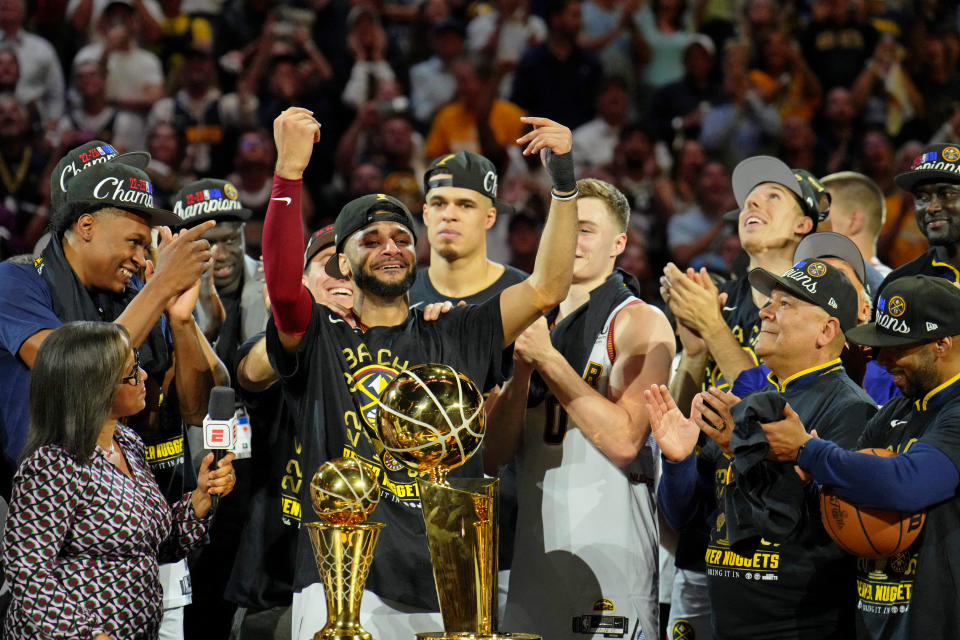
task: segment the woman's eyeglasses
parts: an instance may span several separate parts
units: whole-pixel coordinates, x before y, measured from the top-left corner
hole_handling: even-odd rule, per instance
[[[140,384],[140,376],[141,366],[140,355],[138,350],[134,350],[134,362],[131,374],[125,377],[121,378],[121,383],[133,385],[135,386]]]

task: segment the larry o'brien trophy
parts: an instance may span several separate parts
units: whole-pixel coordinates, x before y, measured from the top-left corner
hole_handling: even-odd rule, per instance
[[[447,478],[448,471],[461,465],[479,449],[484,433],[483,394],[471,380],[448,366],[440,364],[421,364],[402,371],[381,393],[378,410],[377,431],[383,446],[395,458],[413,470],[430,476],[418,479],[421,503],[444,628],[443,632],[417,633],[417,639],[451,639],[491,640],[498,639],[539,640],[540,636],[497,632],[497,619],[498,479]]]
[[[321,465],[311,480],[310,487],[311,502],[316,513],[323,521],[306,524],[325,591],[327,610],[327,624],[313,636],[313,640],[372,640],[371,634],[362,628],[359,620],[361,600],[375,548],[383,523],[365,523],[367,518],[377,505],[380,493],[379,484],[375,476],[370,474],[357,459],[337,458]]]

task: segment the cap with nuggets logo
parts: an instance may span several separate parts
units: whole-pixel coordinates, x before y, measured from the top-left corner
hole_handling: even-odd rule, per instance
[[[907,191],[911,191],[915,185],[926,182],[937,182],[960,183],[960,146],[951,144],[931,144],[924,147],[922,152],[914,161],[909,171],[898,174],[895,178],[896,185]]]
[[[428,193],[432,188],[448,186],[470,189],[491,199],[498,213],[503,214],[513,213],[514,209],[511,205],[497,198],[498,184],[496,169],[492,162],[484,156],[468,151],[462,151],[455,154],[450,154],[436,158],[428,167],[424,175],[424,193]]]
[[[877,298],[875,320],[860,326],[846,334],[850,341],[862,345],[879,348],[926,342],[947,336],[960,335],[960,289],[948,280],[933,276],[917,275],[895,279],[882,289]]]
[[[831,316],[838,319],[841,329],[845,332],[857,326],[857,313],[859,305],[857,293],[852,283],[840,270],[821,260],[803,260],[798,262],[780,277],[762,268],[753,269],[748,276],[750,284],[762,294],[769,296],[774,288],[779,287],[804,300],[821,308]]]
[[[181,227],[192,227],[206,220],[227,221],[245,221],[252,215],[252,211],[244,207],[240,201],[236,187],[228,181],[216,179],[203,179],[185,186],[173,197],[173,211],[179,218]]]
[[[66,194],[63,214],[55,225],[60,234],[84,213],[106,208],[113,207],[141,216],[149,226],[169,225],[174,226],[181,222],[178,216],[169,211],[159,209],[154,206],[153,184],[147,174],[141,169],[115,162],[109,162],[88,168],[74,178],[69,182]]]
[[[754,156],[741,161],[735,168],[732,175],[732,183],[735,197],[740,210],[735,214],[728,212],[723,219],[736,220],[742,210],[751,191],[757,186],[763,183],[774,183],[785,187],[795,194],[804,214],[812,219],[814,232],[819,222],[828,218],[831,201],[829,192],[818,179],[806,170],[789,168],[783,161],[771,156]]]
[[[416,242],[416,234],[414,220],[412,215],[405,205],[398,199],[386,194],[378,193],[365,195],[350,201],[342,208],[334,223],[336,253],[342,253],[346,240],[354,233],[374,222],[387,221],[398,222],[406,227]],[[346,277],[340,272],[338,260],[328,260],[325,269],[329,275],[342,279]]]
[[[136,151],[127,153],[120,153],[109,143],[99,140],[94,140],[71,149],[62,157],[53,170],[50,176],[50,199],[51,213],[55,214],[59,208],[65,204],[65,197],[69,181],[91,166],[112,161],[143,169],[149,164],[151,157],[149,153]]]

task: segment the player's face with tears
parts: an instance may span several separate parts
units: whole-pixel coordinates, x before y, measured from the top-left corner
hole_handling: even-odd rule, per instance
[[[824,322],[829,319],[827,313],[817,306],[799,298],[783,289],[775,287],[767,304],[760,309],[761,328],[755,348],[755,353],[772,369],[782,372],[781,365],[787,365],[796,358],[813,349]]]
[[[613,263],[618,255],[623,252],[627,236],[618,230],[616,223],[606,204],[599,198],[588,197],[578,199],[578,238],[573,271],[573,282],[583,282],[605,277],[611,271]]]
[[[916,221],[923,235],[927,238],[930,245],[952,246],[960,242],[960,184],[954,183],[929,183],[916,186],[911,190],[914,196]]]
[[[380,221],[371,223],[350,237],[345,245],[345,258],[356,286],[375,295],[386,296],[402,295],[411,287],[415,278],[416,258],[413,235],[407,227],[397,222],[389,221]],[[345,267],[341,261],[341,271]]]
[[[473,255],[479,252],[485,252],[485,235],[488,229],[492,227],[496,219],[496,211],[490,199],[471,189],[444,186],[432,188],[429,192],[423,208],[423,216],[431,248],[436,250],[440,256],[449,261]]]
[[[765,250],[785,247],[796,240],[797,236],[807,234],[812,227],[812,221],[804,215],[793,192],[782,185],[775,183],[763,183],[754,187],[747,197],[739,216],[738,230],[742,245],[748,253],[759,253]]]

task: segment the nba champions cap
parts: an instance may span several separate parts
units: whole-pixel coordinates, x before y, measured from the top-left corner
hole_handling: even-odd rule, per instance
[[[336,253],[341,253],[348,237],[361,229],[374,222],[389,221],[397,222],[404,225],[416,241],[416,232],[413,216],[405,205],[398,199],[383,193],[365,195],[350,201],[342,209],[335,221],[334,226]],[[328,274],[341,279],[345,277],[340,271],[338,260],[329,260],[325,268]]]
[[[185,186],[174,197],[173,211],[179,218],[181,227],[191,227],[206,220],[227,221],[245,221],[252,215],[252,211],[242,206],[236,187],[228,181],[216,179],[203,179]]]
[[[448,186],[470,189],[491,199],[498,214],[510,214],[515,210],[511,205],[497,198],[498,184],[496,169],[492,162],[484,156],[468,151],[462,151],[455,154],[450,154],[434,159],[428,167],[424,175],[424,194],[428,193],[432,188]]]
[[[98,140],[94,140],[76,147],[65,154],[56,165],[50,176],[50,187],[51,213],[55,213],[65,202],[65,196],[69,181],[83,171],[92,166],[112,161],[143,169],[149,164],[151,157],[149,153],[143,152],[132,152],[120,154],[111,144]]]
[[[960,146],[948,144],[932,144],[926,146],[923,151],[914,161],[910,171],[898,174],[895,178],[896,184],[903,189],[909,191],[916,185],[923,182],[937,182],[960,183]]]
[[[815,260],[808,261],[804,260],[798,262],[780,277],[762,268],[753,269],[749,274],[748,278],[752,288],[769,297],[774,287],[781,287],[796,296],[821,308],[831,316],[838,319],[841,328],[844,332],[857,326],[858,297],[854,286],[842,272],[823,261]]]
[[[732,175],[732,182],[735,198],[741,211],[749,194],[757,185],[764,183],[774,183],[785,187],[794,193],[800,204],[802,212],[812,219],[814,232],[818,223],[828,218],[831,201],[829,192],[814,175],[802,169],[790,169],[783,161],[771,156],[754,156],[741,161],[735,168]]]
[[[917,275],[894,280],[881,290],[877,299],[875,321],[857,327],[845,335],[850,341],[862,345],[878,348],[931,341],[946,336],[960,335],[960,289],[949,281],[938,277]]]
[[[115,162],[108,162],[88,168],[70,181],[65,196],[65,206],[69,211],[71,224],[84,213],[110,207],[114,207],[141,216],[149,226],[176,226],[181,219],[171,212],[155,208],[152,182],[149,177],[142,169]]]

